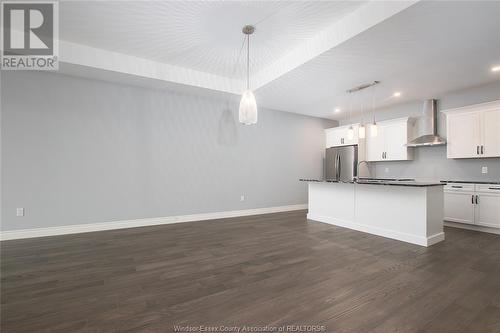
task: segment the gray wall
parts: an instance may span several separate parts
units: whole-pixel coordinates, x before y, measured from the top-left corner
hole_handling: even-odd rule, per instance
[[[404,177],[431,180],[465,180],[500,181],[500,158],[466,159],[446,159],[446,146],[439,147],[425,147],[415,148],[415,156],[413,161],[391,162],[379,162],[371,163],[371,172],[373,176],[393,178]],[[436,97],[439,101],[439,110],[441,110],[497,100],[500,100],[500,80],[491,84],[446,94]],[[417,117],[421,114],[422,102],[411,102],[376,111],[377,120],[384,120],[407,116]],[[446,137],[445,119],[444,114],[440,114],[439,121],[439,135]],[[481,174],[482,166],[488,166],[488,174]],[[353,122],[361,121],[359,117],[354,117]],[[340,124],[346,124],[345,120]]]
[[[8,230],[189,214],[307,203],[306,184],[298,182],[299,177],[321,177],[324,148],[323,128],[335,126],[336,122],[270,110],[260,110],[258,124],[254,126],[240,125],[237,120],[238,102],[181,93],[146,89],[43,72],[3,72],[1,80],[2,132],[2,230]],[[26,217],[15,217],[16,207],[25,207]],[[245,201],[240,202],[240,195],[245,195]]]

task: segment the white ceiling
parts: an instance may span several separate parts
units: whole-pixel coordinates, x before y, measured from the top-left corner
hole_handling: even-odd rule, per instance
[[[419,3],[351,39],[347,42],[326,52],[305,64],[268,84],[257,91],[257,96],[262,104],[270,107],[298,113],[306,112],[319,117],[345,117],[346,114],[333,114],[334,108],[339,107],[344,110],[352,106],[359,110],[362,102],[367,107],[371,106],[372,91],[368,89],[351,96],[345,93],[346,89],[375,80],[382,82],[373,89],[375,103],[377,107],[408,101],[438,97],[443,93],[479,85],[500,79],[500,73],[492,73],[490,69],[494,63],[500,64],[500,2],[455,2],[438,1]],[[392,97],[393,93],[398,91],[403,94],[398,98]]]
[[[251,49],[253,81],[259,106],[322,117],[337,119],[346,115],[332,113],[335,107],[359,109],[362,102],[367,106],[371,100],[371,93],[355,94],[349,101],[345,89],[378,79],[382,82],[374,91],[375,107],[432,97],[451,91],[481,84],[500,79],[500,73],[493,73],[488,69],[495,64],[500,64],[500,2],[474,1],[367,2],[325,1],[277,2],[273,1],[215,2],[164,1],[96,2],[73,1],[60,3],[61,70],[72,74],[97,77],[103,79],[126,81],[147,86],[172,87],[176,85],[236,94],[243,90],[244,58],[235,67],[243,40],[240,27],[248,23],[256,24],[256,32],[252,39]],[[403,92],[401,98],[390,98],[394,90]]]
[[[251,39],[251,62],[253,71],[259,71],[285,55],[287,51],[298,46],[345,15],[360,7],[365,1],[229,1],[125,1],[121,2],[107,1],[97,3],[77,1],[60,3],[60,29],[61,39],[106,50],[113,51],[218,75],[241,78],[245,75],[244,56],[235,67],[244,39],[242,28],[245,24],[254,24],[257,30]]]

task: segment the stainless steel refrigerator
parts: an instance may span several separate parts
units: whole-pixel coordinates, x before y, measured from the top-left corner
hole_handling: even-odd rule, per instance
[[[325,167],[325,179],[331,181],[344,181],[346,182],[354,180],[357,175],[358,151],[358,145],[350,145],[348,146],[326,148]]]

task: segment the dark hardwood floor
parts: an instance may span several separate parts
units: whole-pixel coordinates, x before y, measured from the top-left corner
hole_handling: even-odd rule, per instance
[[[454,332],[500,332],[500,236],[450,228],[446,228],[446,241],[427,248],[315,222],[306,222],[305,211],[300,211],[230,219],[11,241],[1,242],[1,333],[25,332],[172,332],[174,325],[232,326],[325,325],[325,332]]]

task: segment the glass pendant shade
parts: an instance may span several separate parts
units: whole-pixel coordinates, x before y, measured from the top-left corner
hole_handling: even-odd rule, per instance
[[[377,137],[378,133],[378,128],[376,123],[374,122],[371,126],[370,131],[371,137]]]
[[[361,124],[359,127],[358,132],[358,136],[361,140],[362,139],[366,137],[366,129],[364,124]]]
[[[258,115],[256,100],[254,95],[252,91],[248,89],[243,94],[240,102],[239,109],[239,122],[248,125],[255,124],[257,123]]]
[[[349,140],[352,140],[354,137],[354,131],[352,126],[351,125],[348,129],[347,135]]]

